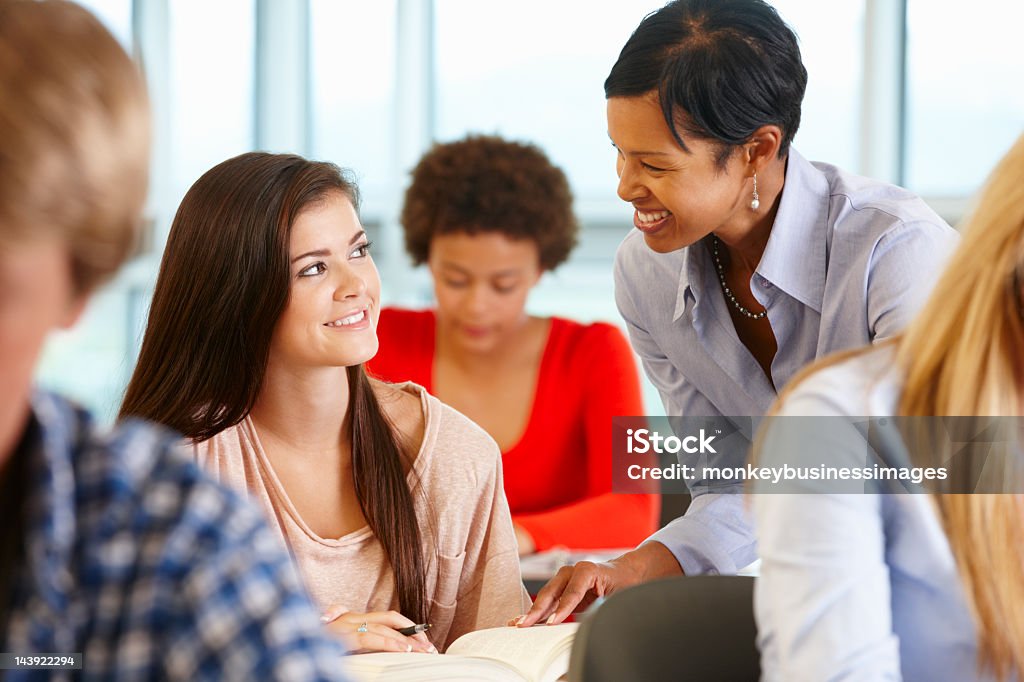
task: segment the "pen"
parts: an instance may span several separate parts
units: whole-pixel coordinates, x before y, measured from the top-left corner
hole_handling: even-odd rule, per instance
[[[425,632],[431,628],[431,624],[427,623],[419,624],[398,629],[397,632],[403,635],[409,636]]]

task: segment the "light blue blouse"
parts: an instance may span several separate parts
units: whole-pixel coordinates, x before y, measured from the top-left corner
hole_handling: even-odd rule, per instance
[[[959,681],[979,679],[975,628],[951,550],[930,496],[925,494],[761,494],[752,496],[762,563],[754,595],[764,680],[900,680]],[[887,416],[896,412],[901,383],[892,363],[893,349],[884,347],[816,373],[800,384],[780,407],[780,415]],[[784,422],[773,422],[768,425],[758,463],[767,466],[780,465],[793,458]],[[828,458],[839,466],[863,464],[864,449],[854,439],[837,437]],[[881,458],[896,462],[901,453],[878,451]]]
[[[779,347],[771,367],[772,382],[736,335],[705,241],[663,255],[650,250],[635,229],[625,238],[616,255],[614,272],[617,306],[626,323],[631,342],[670,416],[757,417],[764,415],[780,390],[800,368],[822,355],[884,339],[900,331],[921,306],[958,239],[956,233],[918,198],[904,189],[847,173],[831,165],[809,162],[791,148],[778,213],[764,253],[750,284],[753,295],[765,308]],[[693,500],[687,513],[650,537],[672,551],[686,574],[733,573],[757,558],[753,528],[741,494],[742,483],[713,493],[691,486]],[[715,443],[739,462],[747,455],[756,420],[745,419],[737,431]]]

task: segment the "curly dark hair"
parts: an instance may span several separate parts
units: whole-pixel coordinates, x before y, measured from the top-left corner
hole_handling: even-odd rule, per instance
[[[427,261],[432,238],[437,234],[499,232],[512,239],[530,238],[538,245],[541,269],[551,270],[565,261],[576,244],[578,224],[572,208],[572,194],[565,175],[536,145],[506,140],[496,136],[471,135],[461,140],[435,144],[420,160],[412,172],[412,181],[406,192],[401,218],[407,250],[416,266]]]

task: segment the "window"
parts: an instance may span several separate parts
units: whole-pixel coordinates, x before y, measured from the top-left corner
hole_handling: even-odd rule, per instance
[[[217,163],[251,149],[254,141],[253,129],[255,18],[253,0],[220,0],[212,3],[205,0],[175,0],[169,4],[171,25],[170,46],[172,81],[171,101],[172,175],[175,195],[180,198],[200,175]]]
[[[978,189],[997,161],[1024,130],[1024,53],[1020,48],[1020,27],[1024,22],[1024,3],[995,0],[978,0],[967,5],[953,0],[908,0],[907,73],[907,99],[905,157],[906,185],[922,195],[968,196]]]
[[[126,50],[131,51],[132,47],[132,0],[79,0],[79,4],[90,10],[119,41]]]
[[[640,20],[653,8],[649,0],[601,4],[600,10],[590,1],[522,0],[513,11],[496,12],[494,5],[473,0],[444,0],[435,3],[436,49],[436,138],[450,141],[471,132],[494,133],[539,144],[566,173],[578,199],[615,200],[615,154],[608,143],[603,83],[623,44]]]
[[[310,8],[312,105],[312,148],[314,157],[334,162],[355,172],[365,199],[363,214],[379,212],[379,203],[392,189],[395,179],[392,125],[395,102],[394,88],[396,42],[395,38],[396,10],[394,0],[366,3],[344,3],[333,0],[312,0]]]
[[[816,0],[773,0],[773,5],[798,36],[803,61],[808,73],[808,84],[801,114],[801,124],[793,143],[795,148],[808,159],[824,161],[854,172],[858,171],[860,128],[860,102],[862,89],[864,40],[864,0],[838,0],[831,2]]]

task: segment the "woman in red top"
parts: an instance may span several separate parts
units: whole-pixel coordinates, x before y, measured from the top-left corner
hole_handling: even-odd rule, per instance
[[[577,549],[635,546],[657,528],[658,496],[612,494],[611,417],[643,414],[638,375],[629,344],[617,327],[603,323],[585,325],[561,318],[534,317],[525,312],[526,298],[543,273],[564,262],[575,244],[577,227],[567,179],[537,147],[488,136],[473,136],[453,143],[435,145],[415,167],[402,214],[407,249],[415,264],[427,263],[434,280],[436,311],[382,310],[378,327],[380,350],[368,365],[370,372],[388,381],[413,381],[475,421],[496,440],[503,454],[505,484],[521,555],[559,545]]]

